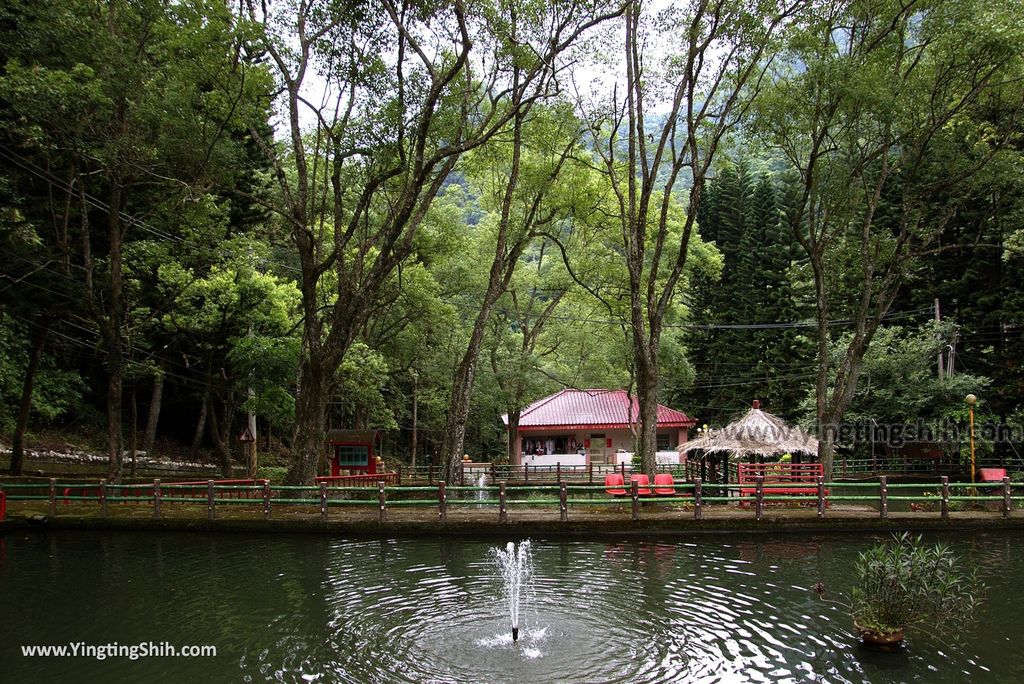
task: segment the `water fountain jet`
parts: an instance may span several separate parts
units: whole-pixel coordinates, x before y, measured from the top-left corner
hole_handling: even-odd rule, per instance
[[[514,542],[509,542],[504,550],[495,549],[496,562],[501,573],[503,584],[503,593],[508,606],[511,625],[511,631],[513,642],[517,642],[519,637],[519,627],[520,603],[524,587],[528,588],[529,583],[532,573],[532,558],[530,540],[519,542],[518,548]]]

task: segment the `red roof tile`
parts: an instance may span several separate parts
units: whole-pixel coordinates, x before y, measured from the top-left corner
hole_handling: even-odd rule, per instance
[[[611,429],[629,427],[638,415],[638,403],[635,397],[628,397],[625,390],[586,389],[566,389],[535,402],[522,410],[519,425],[520,430],[533,428],[586,429],[598,428]],[[681,412],[659,404],[657,415],[658,425],[662,427],[690,427],[697,422]],[[502,417],[507,426],[507,414]]]

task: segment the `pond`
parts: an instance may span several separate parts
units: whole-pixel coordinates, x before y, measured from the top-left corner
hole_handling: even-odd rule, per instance
[[[855,555],[877,539],[868,536],[696,537],[683,540],[532,541],[534,576],[522,609],[520,642],[513,644],[492,550],[509,540],[415,539],[348,540],[314,535],[236,535],[57,532],[0,537],[0,671],[5,681],[179,681],[390,682],[494,682],[797,681],[871,682],[1024,680],[1024,660],[1017,656],[1024,602],[1018,593],[1024,576],[1024,535],[943,535],[967,561],[978,567],[987,585],[976,622],[955,644],[912,633],[904,650],[882,654],[859,646],[843,606],[820,600],[812,587],[823,581],[828,597],[839,600],[849,587]],[[215,645],[216,657],[166,658],[24,657],[20,646],[78,643]]]

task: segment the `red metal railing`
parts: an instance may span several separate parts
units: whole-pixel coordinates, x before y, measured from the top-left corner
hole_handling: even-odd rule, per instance
[[[382,482],[386,485],[395,485],[399,484],[399,476],[397,472],[389,472],[385,473],[335,476],[324,476],[314,478],[317,484],[324,483],[329,486],[340,487],[375,487],[378,483]]]
[[[4,521],[6,514],[6,493],[0,489],[0,521]]]
[[[741,496],[755,495],[758,478],[762,478],[762,484],[773,485],[770,493],[779,494],[816,494],[818,478],[823,477],[823,466],[819,463],[739,463],[738,468],[738,482],[741,486],[740,492]]]

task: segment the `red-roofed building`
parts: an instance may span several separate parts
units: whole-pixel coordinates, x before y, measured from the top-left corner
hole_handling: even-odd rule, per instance
[[[631,459],[633,447],[632,428],[638,419],[639,409],[637,400],[622,390],[590,389],[566,389],[535,402],[522,410],[516,436],[509,435],[515,441],[517,462],[538,465],[560,463],[566,465],[593,463],[615,463]],[[679,411],[660,405],[657,412],[658,428],[657,433],[659,462],[678,462],[678,446],[687,441],[687,429],[696,425],[696,420]],[[502,419],[508,427],[508,415]]]

